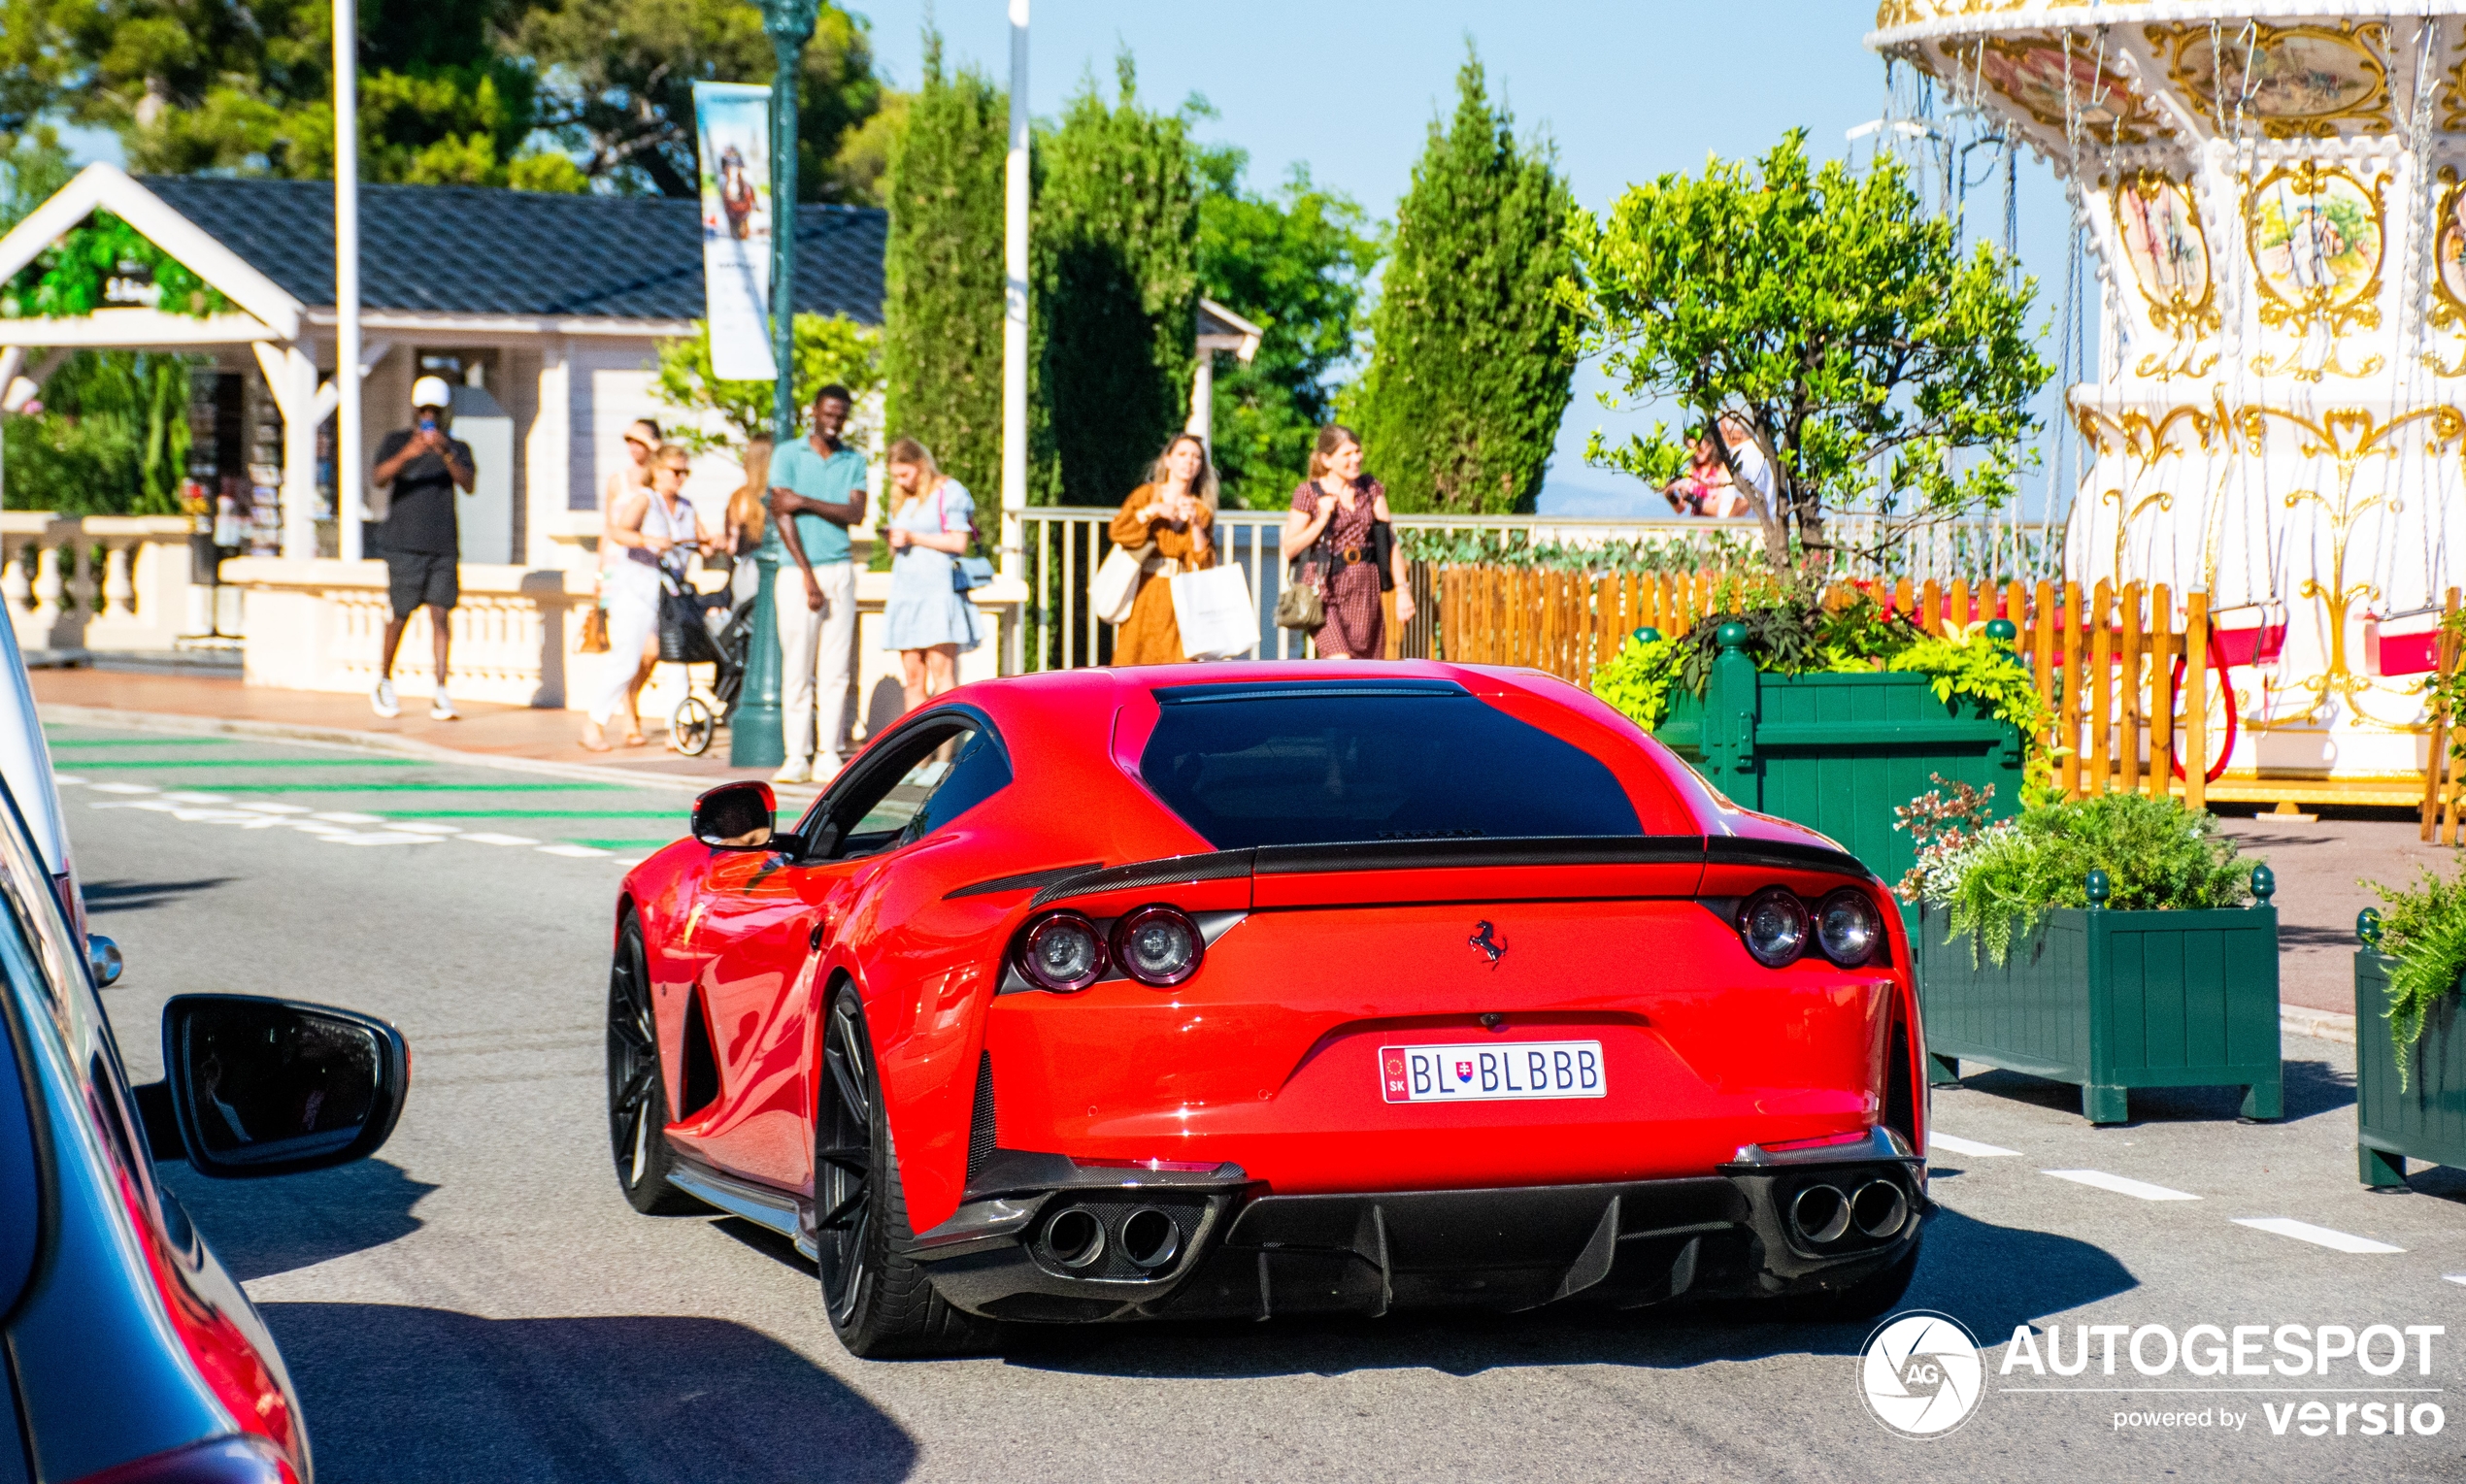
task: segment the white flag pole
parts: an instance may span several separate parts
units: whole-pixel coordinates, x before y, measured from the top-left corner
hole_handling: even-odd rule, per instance
[[[335,220],[337,340],[335,385],[338,395],[335,474],[335,503],[339,556],[350,562],[362,557],[361,512],[363,500],[360,297],[357,189],[355,0],[334,0],[333,37],[336,131],[335,171]]]
[[[1006,164],[1005,261],[1006,285],[1003,335],[1003,381],[1000,567],[1003,577],[1024,578],[1023,519],[1027,495],[1029,203],[1029,155],[1030,115],[1028,90],[1029,0],[1009,0],[1011,46],[1008,150]]]

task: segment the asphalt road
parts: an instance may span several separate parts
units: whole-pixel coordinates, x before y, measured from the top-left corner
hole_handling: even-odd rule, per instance
[[[2355,1182],[2350,1049],[2290,1036],[2286,1122],[2240,1126],[2232,1091],[2137,1095],[2133,1126],[2088,1129],[2069,1089],[1999,1072],[1937,1093],[1935,1172],[1940,1210],[1907,1303],[1954,1316],[1985,1346],[1985,1393],[1963,1427],[1924,1442],[1890,1434],[1866,1409],[1858,1359],[1869,1326],[1790,1326],[1721,1311],[1465,1316],[1038,1332],[997,1357],[935,1363],[856,1363],[839,1350],[821,1316],[813,1270],[781,1242],[731,1219],[638,1217],[618,1198],[605,1142],[601,1014],[611,905],[623,866],[682,828],[683,796],[315,749],[65,729],[54,735],[74,839],[97,925],[126,949],[128,976],[106,996],[136,1074],[154,1074],[161,1000],[210,987],[323,1000],[389,1017],[411,1039],[415,1085],[400,1130],[377,1161],[313,1176],[220,1184],[174,1166],[167,1177],[264,1311],[300,1387],[324,1484],[365,1480],[1294,1479],[2461,1478],[2466,1468],[2466,1171],[2419,1171],[2409,1194],[2367,1196]],[[2070,1377],[2001,1371],[2016,1326],[2059,1327],[2068,1363],[2076,1326],[2444,1326],[2429,1362],[2377,1378],[2339,1359],[2328,1377],[2139,1375],[2127,1359]],[[2439,1435],[2306,1436],[2286,1407],[2387,1399],[2321,1388],[2409,1388],[2404,1402],[2444,1408]],[[2240,1222],[2306,1222],[2317,1241]],[[2335,1250],[2338,1234],[2400,1251]]]

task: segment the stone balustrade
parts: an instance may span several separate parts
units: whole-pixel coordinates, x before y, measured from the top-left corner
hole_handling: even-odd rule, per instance
[[[0,512],[0,593],[20,648],[30,654],[170,651],[183,637],[207,633],[215,627],[208,605],[213,591],[193,582],[189,540],[194,523],[185,516],[62,516],[47,512]]]
[[[460,604],[452,612],[450,692],[460,700],[582,711],[605,686],[615,655],[578,653],[583,621],[595,603],[593,572],[465,563],[459,570]],[[312,691],[366,693],[376,682],[389,606],[383,563],[243,557],[223,564],[223,581],[246,591],[245,677],[250,684]],[[858,577],[857,733],[899,714],[898,656],[880,648],[889,574],[865,572]],[[985,643],[960,659],[961,680],[989,677],[998,672],[1026,595],[1024,584],[1012,578],[974,594],[985,621]],[[433,643],[426,610],[418,610],[406,627],[393,673],[407,710],[433,692]],[[685,667],[661,664],[641,699],[643,717],[655,722],[671,713],[684,694]],[[707,690],[711,667],[696,666],[692,683]]]

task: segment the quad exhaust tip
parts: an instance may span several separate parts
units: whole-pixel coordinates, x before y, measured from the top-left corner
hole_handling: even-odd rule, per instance
[[[1853,1195],[1828,1183],[1813,1183],[1801,1189],[1790,1201],[1787,1213],[1791,1234],[1809,1245],[1826,1245],[1844,1238],[1853,1229],[1864,1237],[1881,1240],[1897,1235],[1906,1223],[1910,1204],[1902,1190],[1891,1181],[1878,1178],[1861,1185]]]
[[[1099,1262],[1105,1250],[1106,1235],[1103,1225],[1093,1213],[1083,1207],[1071,1206],[1056,1212],[1045,1225],[1042,1242],[1046,1255],[1062,1268],[1074,1270],[1083,1270]]]
[[[1803,1188],[1791,1201],[1788,1214],[1793,1233],[1808,1243],[1819,1245],[1837,1240],[1846,1234],[1851,1224],[1851,1202],[1838,1187],[1817,1182]]]
[[[1868,1237],[1881,1239],[1897,1234],[1904,1225],[1908,1210],[1908,1201],[1898,1186],[1887,1180],[1876,1179],[1863,1186],[1850,1202],[1850,1219],[1857,1230]]]
[[[1178,1254],[1181,1242],[1180,1228],[1169,1215],[1153,1207],[1138,1207],[1121,1219],[1119,1234],[1123,1254],[1135,1265],[1145,1270],[1153,1271],[1169,1266]]]

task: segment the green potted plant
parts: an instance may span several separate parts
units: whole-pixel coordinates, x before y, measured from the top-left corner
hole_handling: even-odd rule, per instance
[[[2033,808],[1994,824],[1938,789],[1902,811],[1898,827],[1916,839],[1916,863],[1901,883],[1929,1050],[1938,1085],[1954,1080],[1966,1060],[2081,1085],[2083,1114],[2093,1123],[2124,1123],[2130,1087],[2241,1085],[2245,1118],[2273,1120],[2283,1114],[2277,924],[2267,865],[2245,862],[2209,814],[2186,812],[2171,800],[2120,793]]]
[[[2005,814],[2051,784],[2049,770],[2033,745],[2047,726],[2031,672],[2010,651],[2014,625],[2000,619],[1936,637],[1846,585],[1816,601],[1798,596],[1713,615],[1675,640],[1644,629],[1596,676],[1593,692],[1694,764],[1714,786],[1746,807],[1790,819],[1828,835],[1887,881],[1901,876],[1916,860],[1911,840],[1891,827],[1892,808],[1938,777],[1990,792]]]
[[[2367,908],[2357,921],[2361,945],[2354,957],[2358,1165],[2363,1183],[2380,1188],[2404,1184],[2406,1158],[2466,1168],[2466,1028],[2459,1024],[2459,984],[2466,972],[2466,875],[2445,881],[2427,869],[2412,887],[2394,888],[2367,882],[2382,899],[2386,912]]]

